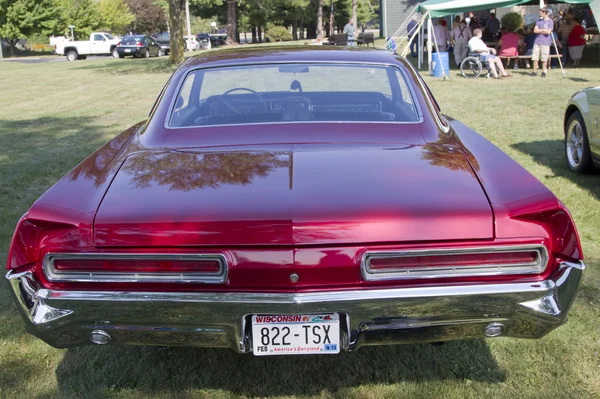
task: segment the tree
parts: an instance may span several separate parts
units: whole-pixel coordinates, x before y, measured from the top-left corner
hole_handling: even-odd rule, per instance
[[[183,12],[185,5],[185,0],[168,0],[169,4],[169,14],[170,36],[170,46],[169,63],[173,65],[179,65],[184,59],[183,16]]]
[[[127,4],[122,0],[100,0],[99,5],[99,9],[102,20],[102,26],[106,29],[113,33],[120,34],[126,33],[128,27],[135,20],[135,15],[131,13]]]
[[[66,33],[69,31],[68,26],[72,25],[75,26],[75,36],[79,39],[88,39],[91,32],[100,29],[102,23],[102,19],[99,11],[97,2],[90,0],[58,0],[58,3],[61,10],[61,32]]]
[[[317,17],[317,25],[316,29],[317,37],[322,37],[323,35],[323,0],[318,0]]]
[[[56,33],[58,27],[58,20],[59,10],[54,1],[50,0],[0,0],[0,37],[2,37],[9,43],[11,50],[11,55],[14,56],[15,47],[19,39],[38,33],[48,35]]]
[[[162,7],[152,0],[126,0],[129,8],[134,16],[134,19],[130,25],[130,30],[136,33],[151,34],[167,31],[167,17],[165,12]]]
[[[236,18],[237,0],[227,0],[227,32],[228,40],[229,44],[237,42],[237,16]]]

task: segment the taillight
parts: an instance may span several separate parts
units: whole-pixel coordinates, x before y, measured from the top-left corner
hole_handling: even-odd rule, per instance
[[[541,274],[545,269],[548,262],[548,256],[546,248],[542,245],[526,246],[503,246],[480,248],[439,249],[390,252],[368,252],[363,256],[362,265],[362,274],[364,279],[369,281],[388,280],[396,280],[420,278],[442,278],[526,274]]]
[[[226,281],[227,275],[227,262],[224,256],[219,254],[134,254],[102,253],[56,254],[50,253],[45,256],[43,266],[44,272],[49,281],[72,282],[162,282],[207,283],[222,283]]]
[[[7,269],[20,269],[32,266],[41,260],[41,248],[48,245],[59,246],[66,248],[80,247],[85,240],[73,230],[77,230],[76,226],[70,224],[57,222],[51,222],[43,220],[29,219],[26,214],[19,222],[15,230],[9,251]]]
[[[555,255],[566,259],[564,260],[583,260],[583,254],[578,234],[573,220],[568,210],[565,205],[559,202],[559,209],[520,216],[517,218],[539,223],[546,228],[551,238],[550,246],[549,250]]]
[[[121,44],[121,42],[119,42],[115,45],[118,46],[122,45]]]
[[[143,43],[141,42],[136,42],[136,44],[138,47],[142,47],[143,45]]]

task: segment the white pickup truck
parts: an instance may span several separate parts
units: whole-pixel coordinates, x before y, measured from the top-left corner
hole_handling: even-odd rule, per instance
[[[65,55],[69,61],[74,61],[78,59],[84,59],[90,55],[111,55],[116,58],[118,58],[118,54],[116,51],[116,47],[119,41],[119,40],[108,33],[102,32],[91,32],[89,41],[66,41],[59,43],[57,43],[55,51],[57,55]]]

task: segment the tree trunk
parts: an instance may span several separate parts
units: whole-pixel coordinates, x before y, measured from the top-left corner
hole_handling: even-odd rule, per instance
[[[227,28],[228,44],[237,42],[236,38],[237,36],[237,30],[236,7],[237,5],[236,0],[227,0]]]
[[[185,5],[185,0],[169,0],[169,16],[171,32],[170,33],[170,48],[169,63],[173,65],[177,65],[183,62],[184,58],[184,45],[183,30],[184,26],[183,21],[183,12]]]
[[[351,18],[353,19],[354,23],[354,25],[358,31],[358,27],[357,14],[357,0],[352,0],[352,11]]]
[[[262,27],[260,24],[258,27],[258,43],[262,43]]]
[[[317,27],[315,23],[312,23],[308,25],[307,30],[307,39],[312,39],[316,38]]]
[[[318,3],[317,17],[316,34],[317,37],[322,37],[323,35],[323,0],[319,0]]]
[[[256,26],[254,25],[252,25],[252,43],[257,43],[257,33]]]
[[[19,39],[6,39],[10,47],[11,53],[11,57],[15,57],[16,44],[17,44]],[[1,46],[1,42],[0,44]]]
[[[297,20],[293,20],[291,25],[292,27],[292,40],[298,40],[297,27]]]
[[[300,40],[304,40],[305,36],[304,33],[304,21],[302,20],[300,20]]]
[[[244,32],[244,42],[247,43],[248,43],[247,37],[247,33],[245,29]]]

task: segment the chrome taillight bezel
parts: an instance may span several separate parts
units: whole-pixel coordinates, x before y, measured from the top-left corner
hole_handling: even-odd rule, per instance
[[[228,265],[227,258],[221,254],[160,254],[156,253],[134,254],[108,253],[49,253],[44,256],[42,267],[45,277],[51,282],[113,283],[181,283],[222,284],[227,281],[228,273]],[[97,271],[71,271],[59,270],[55,268],[54,262],[61,259],[76,260],[165,260],[192,261],[217,261],[219,265],[218,271],[214,272],[124,272],[113,271],[109,272]]]
[[[452,248],[401,250],[379,251],[368,251],[363,254],[361,262],[361,276],[366,281],[376,281],[445,278],[498,276],[507,275],[527,275],[542,274],[546,269],[549,258],[547,248],[542,244],[533,244],[529,245],[520,245]],[[389,268],[375,271],[371,267],[371,259],[412,257],[423,256],[474,255],[501,253],[519,253],[521,252],[534,252],[538,255],[534,262],[507,264],[492,264],[465,266],[435,266],[404,268]]]

